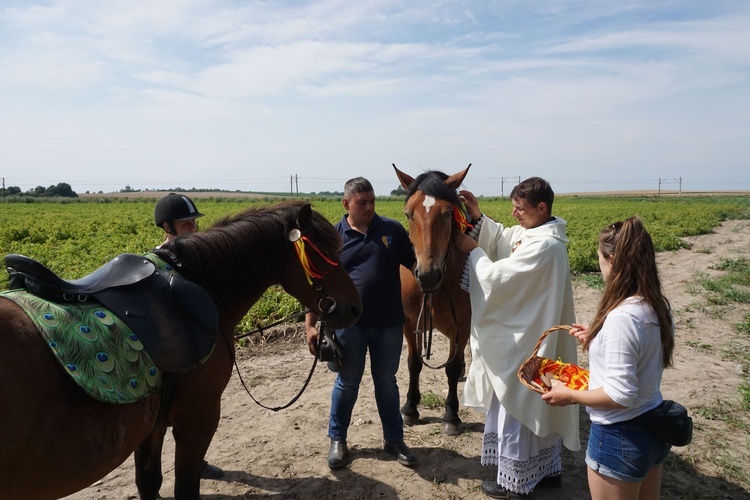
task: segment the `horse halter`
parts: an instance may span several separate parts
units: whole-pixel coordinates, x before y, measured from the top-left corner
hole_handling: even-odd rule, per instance
[[[338,263],[327,258],[305,234],[315,227],[311,225],[303,230],[296,228],[290,230],[287,236],[289,241],[293,243],[298,258],[302,266],[309,284],[315,288],[320,297],[318,306],[323,315],[321,322],[321,331],[325,333],[325,316],[334,312],[337,306],[337,302],[325,293],[321,281],[326,273],[317,269],[308,254],[308,247],[316,253],[328,264],[333,267],[337,267]],[[235,366],[242,385],[249,396],[257,405],[274,412],[288,408],[299,399],[307,387],[312,377],[318,361],[318,356],[316,356],[304,384],[297,394],[286,404],[274,407],[266,406],[255,398],[243,381],[235,358]],[[337,354],[331,350],[331,356]],[[319,338],[319,349],[322,338]],[[331,304],[325,308],[326,302]]]
[[[309,284],[315,288],[319,295],[318,307],[324,317],[329,314],[333,313],[337,307],[337,301],[325,293],[322,283],[323,275],[328,273],[318,270],[308,255],[308,247],[313,250],[328,264],[333,267],[337,267],[338,263],[331,260],[322,253],[317,247],[305,234],[311,230],[314,226],[311,226],[302,231],[296,228],[290,230],[288,234],[288,239],[293,243],[296,253],[305,273],[306,278]]]
[[[444,367],[453,361],[457,354],[458,336],[458,320],[455,306],[451,297],[445,289],[444,284],[440,284],[440,290],[444,292],[448,300],[450,307],[454,324],[456,328],[456,333],[455,346],[447,361],[437,366],[432,366],[425,361],[430,359],[431,355],[433,330],[432,309],[432,293],[423,293],[422,305],[417,320],[415,333],[417,340],[417,345],[421,345],[423,350],[420,356],[424,365],[432,369],[439,369]],[[453,222],[452,229],[454,227],[465,233],[475,226],[468,221],[467,210],[464,204],[459,199],[459,204],[453,204]],[[450,254],[452,244],[452,235],[448,243],[448,248],[441,266],[444,272],[445,271]],[[427,332],[427,336],[423,336],[423,332]]]

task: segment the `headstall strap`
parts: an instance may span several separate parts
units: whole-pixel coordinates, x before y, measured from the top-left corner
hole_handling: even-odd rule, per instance
[[[182,262],[180,258],[172,251],[170,249],[164,248],[159,249],[168,257],[171,262],[172,266],[176,268],[181,268],[182,266]]]
[[[417,345],[422,345],[423,353],[420,357],[426,360],[430,360],[431,354],[433,328],[432,305],[432,294],[423,294],[423,298],[422,305],[417,322],[417,328],[415,332]],[[456,330],[456,336],[454,344],[454,348],[446,362],[438,366],[433,367],[424,361],[422,361],[425,366],[432,369],[440,369],[451,363],[457,354],[459,333],[458,328],[458,321],[454,303],[444,286],[440,286],[448,299],[451,309],[452,316]],[[466,214],[466,210],[464,206],[454,205],[454,221],[458,228],[465,232],[467,228],[474,227],[467,221]],[[442,267],[444,273],[446,271],[448,258],[452,244],[452,238],[451,236],[446,253],[446,258],[443,260]],[[424,332],[428,332],[426,336],[422,336]]]

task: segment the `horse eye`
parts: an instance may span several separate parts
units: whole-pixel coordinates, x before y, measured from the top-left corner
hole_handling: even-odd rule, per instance
[[[412,220],[412,217],[410,212],[404,212],[405,217],[410,221]]]

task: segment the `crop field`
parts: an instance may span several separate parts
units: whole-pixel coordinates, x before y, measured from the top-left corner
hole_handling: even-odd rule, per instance
[[[161,242],[164,233],[153,224],[154,200],[93,198],[85,201],[51,202],[0,203],[0,251],[2,255],[17,253],[29,256],[41,262],[64,278],[77,279],[91,272],[120,253],[145,253]],[[675,250],[683,244],[679,237],[704,234],[726,219],[750,219],[750,197],[735,196],[688,197],[682,198],[579,196],[558,196],[553,207],[553,214],[568,220],[569,254],[572,273],[576,274],[597,272],[596,237],[600,227],[636,214],[642,218],[653,237],[658,250]],[[283,317],[300,309],[298,303],[278,290],[272,288],[254,308],[238,328],[243,329]],[[200,198],[199,208],[206,216],[199,220],[199,230],[208,227],[219,218],[253,205],[275,203],[279,201],[268,198]],[[513,224],[510,200],[497,198],[480,198],[480,206],[485,214],[507,225]],[[313,207],[334,223],[345,214],[339,199],[313,198]],[[376,209],[378,213],[406,223],[403,213],[403,198],[378,198]],[[0,276],[0,289],[8,289],[8,277],[4,274]]]

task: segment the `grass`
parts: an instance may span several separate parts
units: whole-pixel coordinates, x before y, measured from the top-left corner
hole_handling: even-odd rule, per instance
[[[605,285],[604,281],[600,273],[587,273],[583,274],[579,274],[574,277],[574,280],[579,283],[583,283],[590,288],[597,290],[603,290]]]
[[[420,401],[420,405],[426,408],[433,409],[442,407],[445,403],[445,399],[437,394],[431,391],[427,391],[421,395]]]
[[[743,320],[735,325],[735,328],[737,331],[746,335],[750,335],[750,314],[748,314],[744,316]]]
[[[696,408],[694,413],[709,421],[723,423],[719,428],[707,423],[710,427],[702,428],[700,421],[695,423],[698,429],[708,434],[707,445],[688,454],[685,458],[695,463],[706,462],[715,467],[719,475],[737,484],[746,485],[750,484],[750,474],[736,464],[747,463],[744,459],[738,462],[736,453],[745,455],[748,443],[748,412],[750,412],[750,345],[747,341],[750,336],[750,313],[746,313],[741,321],[733,325],[735,331],[741,334],[740,338],[732,339],[720,350],[722,360],[736,363],[742,374],[742,381],[737,389],[737,398],[716,398],[712,404]],[[695,303],[688,308],[701,310],[711,317],[722,318],[730,308],[750,303],[750,263],[745,256],[734,258],[722,258],[709,268],[715,273],[702,272],[695,275],[695,284],[689,286],[689,291],[694,294],[703,296],[703,304]],[[712,346],[698,341],[687,342],[688,347],[709,352],[714,350]],[[727,435],[744,437],[746,443],[741,443],[738,450],[737,443],[728,442]]]
[[[710,267],[710,269],[724,272],[722,275],[713,277],[705,276],[701,283],[704,289],[709,292],[708,300],[714,304],[723,305],[734,303],[738,303],[745,304],[750,303],[750,263],[744,256],[735,259],[723,258],[717,263]]]
[[[694,349],[703,351],[707,352],[713,350],[713,346],[709,344],[698,341],[686,341],[686,345]]]

